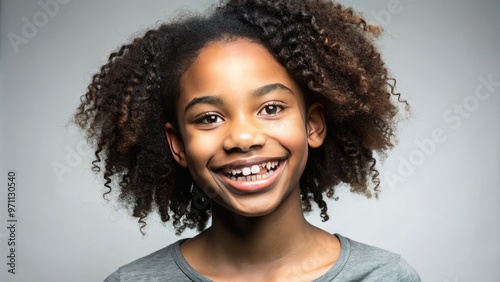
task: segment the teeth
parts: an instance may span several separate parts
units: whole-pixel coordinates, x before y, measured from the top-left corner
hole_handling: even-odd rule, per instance
[[[253,165],[250,167],[245,167],[237,169],[234,168],[228,169],[225,172],[234,176],[241,174],[245,177],[241,177],[244,178],[252,174],[258,174],[261,170],[263,168],[267,168],[265,169],[270,170],[278,166],[279,162],[277,161],[271,161],[263,163],[262,163],[258,165]],[[260,176],[261,178],[264,176]],[[240,178],[239,176],[238,179]]]
[[[253,165],[251,168],[251,173],[254,174],[258,173],[260,171],[260,167],[257,165]]]
[[[238,181],[255,181],[267,178],[275,173],[275,171],[270,171],[264,174],[253,175],[241,176],[235,177],[237,176],[230,176],[231,179]]]
[[[242,173],[245,177],[246,176],[251,174],[251,169],[247,167],[246,167],[242,169]]]

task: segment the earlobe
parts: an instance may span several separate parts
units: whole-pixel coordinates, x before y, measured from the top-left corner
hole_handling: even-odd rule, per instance
[[[325,121],[324,112],[324,107],[320,104],[314,104],[309,107],[308,112],[307,121],[308,143],[309,147],[316,148],[321,146],[326,137],[327,129]]]
[[[178,132],[177,132],[172,124],[167,122],[164,126],[164,130],[170,149],[171,152],[175,160],[183,167],[187,167],[187,162],[184,147],[182,141]]]

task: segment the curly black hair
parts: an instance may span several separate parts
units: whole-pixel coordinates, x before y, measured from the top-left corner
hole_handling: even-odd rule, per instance
[[[301,198],[304,211],[311,211],[311,200],[317,203],[324,221],[328,220],[327,207],[323,194],[332,199],[336,185],[343,183],[350,185],[352,191],[370,197],[379,193],[379,180],[374,153],[383,153],[394,145],[394,131],[401,97],[395,91],[395,81],[390,77],[379,52],[373,42],[380,33],[380,28],[366,23],[363,18],[351,9],[327,0],[229,0],[201,15],[190,16],[160,25],[111,54],[108,61],[93,78],[74,116],[76,124],[86,131],[87,139],[96,147],[93,171],[102,172],[107,189],[104,197],[117,187],[119,194],[119,200],[129,206],[143,229],[146,217],[155,207],[163,222],[171,220],[178,235],[188,228],[204,229],[210,216],[210,204],[203,191],[193,184],[189,171],[178,164],[171,155],[164,132],[164,123],[176,124],[176,103],[179,96],[181,77],[204,47],[210,43],[245,38],[263,45],[297,82],[306,97],[306,103],[321,102],[324,106],[328,132],[323,145],[310,151],[306,167],[300,180]]]

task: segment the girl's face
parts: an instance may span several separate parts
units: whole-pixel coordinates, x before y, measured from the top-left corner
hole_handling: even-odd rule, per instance
[[[165,126],[165,130],[173,156],[181,166],[188,167],[195,182],[213,201],[238,214],[245,216],[258,216],[270,213],[282,204],[294,189],[299,189],[299,180],[306,164],[308,153],[308,146],[315,147],[320,146],[326,133],[322,109],[320,105],[316,104],[306,109],[303,95],[298,86],[282,67],[264,47],[245,39],[238,39],[231,42],[214,42],[205,47],[181,79],[181,93],[177,105],[178,129],[168,122]]]

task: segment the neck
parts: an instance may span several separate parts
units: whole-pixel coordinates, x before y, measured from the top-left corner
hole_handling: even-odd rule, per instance
[[[228,212],[224,207],[217,205],[213,205],[212,210],[212,226],[207,231],[205,235],[208,242],[211,242],[212,253],[221,259],[234,262],[238,261],[245,264],[257,264],[277,261],[302,250],[301,246],[305,246],[308,238],[314,231],[314,227],[307,222],[303,215],[300,198],[300,191],[298,187],[288,196],[292,198],[286,200],[275,210],[271,213],[264,216],[254,217],[247,217]]]
[[[181,245],[181,250],[188,263],[197,271],[215,281],[234,281],[234,277],[244,277],[249,281],[259,281],[283,279],[300,278],[305,281],[311,281],[324,274],[336,261],[340,253],[340,242],[330,234],[309,224],[303,216],[299,188],[297,187],[275,210],[263,216],[255,217],[247,217],[236,214],[216,204],[212,205],[212,226],[194,238]]]

